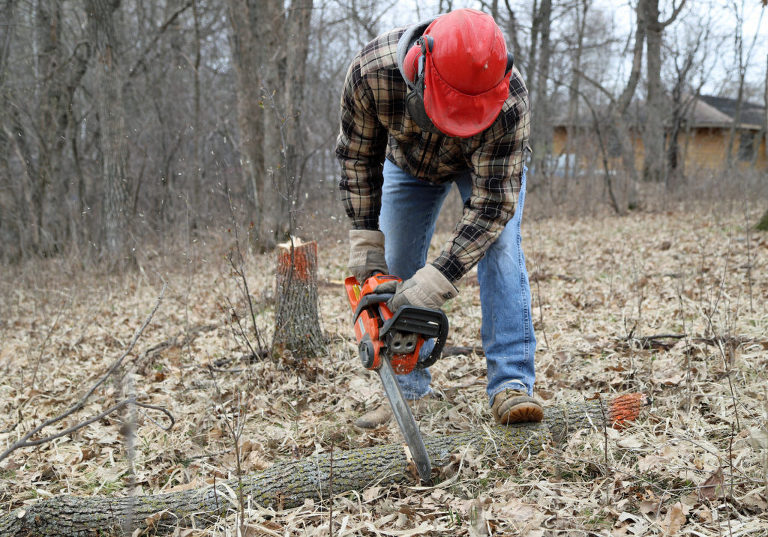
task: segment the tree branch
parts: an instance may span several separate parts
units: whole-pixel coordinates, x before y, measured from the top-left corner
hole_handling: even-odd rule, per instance
[[[662,29],[666,27],[676,20],[686,3],[686,0],[681,0],[681,3],[677,6],[673,8],[673,12],[668,19],[664,21],[660,21],[659,23]]]

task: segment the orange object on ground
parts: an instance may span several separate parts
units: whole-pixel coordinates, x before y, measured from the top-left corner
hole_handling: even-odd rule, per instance
[[[609,411],[609,419],[615,429],[620,429],[625,427],[626,423],[636,420],[639,415],[642,408],[647,402],[646,396],[641,393],[631,393],[618,396],[610,402]]]

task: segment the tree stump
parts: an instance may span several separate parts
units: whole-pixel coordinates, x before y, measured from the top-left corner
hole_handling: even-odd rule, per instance
[[[318,319],[317,300],[317,243],[313,241],[304,243],[295,238],[293,242],[279,244],[276,275],[277,283],[277,305],[275,327],[273,338],[273,350],[289,350],[298,358],[319,356],[324,351],[324,340]]]

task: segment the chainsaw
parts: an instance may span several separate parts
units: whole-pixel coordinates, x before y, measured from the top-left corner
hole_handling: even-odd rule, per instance
[[[385,304],[394,294],[377,292],[380,284],[403,281],[392,275],[375,274],[361,284],[354,276],[345,279],[345,287],[354,315],[354,328],[359,350],[359,356],[364,367],[378,373],[398,424],[407,444],[421,480],[430,484],[431,464],[422,437],[410,409],[405,400],[394,375],[408,374],[416,368],[426,368],[432,365],[439,359],[447,337],[449,320],[441,310],[405,305],[392,312]],[[427,358],[420,360],[420,351],[425,341],[435,337],[435,346]]]

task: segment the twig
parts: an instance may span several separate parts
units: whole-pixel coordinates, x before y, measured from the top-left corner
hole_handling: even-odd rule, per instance
[[[331,441],[330,452],[330,459],[329,482],[329,531],[330,537],[334,537],[333,518],[333,459],[334,445]]]
[[[460,355],[465,355],[470,356],[473,354],[480,356],[482,356],[484,352],[482,346],[448,346],[443,349],[442,356],[444,357]]]
[[[542,331],[547,349],[549,349],[550,345],[548,339],[544,321],[543,308],[541,297],[539,279],[536,279],[535,281],[539,314]]]
[[[39,354],[38,355],[30,385],[32,389],[34,389],[37,375],[39,370],[39,367],[43,357],[47,344],[51,337],[55,329],[62,314],[63,310],[62,308],[57,314],[57,315],[47,332],[45,337],[41,345]]]
[[[731,366],[729,358],[720,340],[718,340],[718,348],[723,359],[731,397],[733,402],[734,413],[738,430],[741,430],[738,408],[738,403],[731,377]]]
[[[88,419],[62,431],[46,437],[35,440],[27,440],[31,434],[25,435],[24,440],[18,441],[10,446],[0,457],[0,461],[7,457],[11,452],[21,448],[38,446],[51,441],[70,434],[91,424],[105,417],[126,406],[131,405],[157,410],[165,414],[172,423],[167,427],[163,427],[158,424],[160,428],[166,431],[170,430],[176,422],[169,410],[162,407],[137,402],[134,397],[129,397],[117,403],[108,409]],[[157,424],[154,420],[152,421]]]
[[[657,335],[639,337],[628,337],[626,341],[630,342],[634,341],[639,344],[641,349],[650,348],[656,346],[666,350],[672,347],[675,343],[671,344],[659,341],[665,339],[670,339],[681,340],[689,336],[686,334],[659,334]]]
[[[136,487],[135,464],[136,418],[135,408],[127,404],[125,414],[127,414],[124,424],[121,428],[124,438],[125,449],[128,466],[127,482],[128,496],[132,498],[135,496]],[[133,374],[129,372],[124,378],[124,390],[129,400],[135,400],[133,380]],[[133,520],[135,511],[135,504],[132,500],[128,506],[128,515],[123,523],[123,531],[126,535],[130,533],[130,521]]]
[[[604,448],[604,454],[606,470],[610,468],[608,457],[608,443],[607,424],[604,405],[602,401],[602,397],[598,394],[603,422]],[[610,489],[606,487],[606,501],[605,505],[609,505],[610,501]]]
[[[244,257],[241,249],[239,235],[239,227],[236,219],[230,191],[227,188],[227,198],[231,216],[235,239],[235,246],[238,259],[238,263],[235,263],[231,251],[227,257],[233,270],[242,283],[237,285],[243,295],[249,308],[255,339],[259,350],[258,354],[254,351],[246,336],[246,342],[254,355],[262,356],[265,355],[265,345],[262,340],[261,335],[256,322],[256,316],[243,265],[244,261]],[[240,326],[241,332],[245,334],[244,329]]]
[[[229,297],[225,297],[229,306],[229,313],[228,320],[234,336],[237,341],[237,335],[234,330],[234,326],[231,322],[230,318],[234,317],[235,322],[239,330],[239,334],[243,339],[249,350],[252,356],[257,356],[256,352],[252,345],[242,324],[236,310]]]
[[[745,210],[746,226],[746,230],[747,238],[746,236],[747,250],[747,262],[746,267],[749,298],[750,306],[750,312],[754,314],[753,297],[752,266],[751,245],[751,226],[749,218],[749,209]]]
[[[134,399],[130,398],[120,402],[101,414],[84,422],[59,433],[37,440],[28,440],[45,428],[61,421],[83,408],[90,397],[118,368],[126,357],[133,349],[136,343],[152,319],[159,307],[167,287],[165,282],[153,308],[141,326],[135,333],[127,348],[100,379],[96,382],[80,400],[63,413],[48,419],[28,432],[19,440],[13,444],[0,455],[0,461],[4,460],[14,451],[21,448],[39,445],[75,431],[113,412],[129,403],[135,403]],[[167,410],[156,407],[156,409],[163,411],[173,420],[172,416]]]
[[[243,491],[244,487],[242,480],[243,474],[241,460],[240,440],[244,419],[242,415],[245,409],[240,401],[240,412],[236,415],[233,411],[232,422],[227,417],[227,413],[223,394],[219,386],[214,370],[209,366],[207,369],[213,382],[219,402],[222,408],[224,423],[232,438],[235,454],[237,481],[237,498],[239,505],[239,516],[240,520],[239,524],[240,532],[245,536],[245,508],[244,495]],[[237,392],[239,398],[241,392]]]
[[[729,460],[728,462],[731,470],[730,489],[730,498],[732,502],[734,498],[734,483],[735,475],[734,477],[733,453],[732,449],[733,443],[734,432],[733,423],[731,423],[731,429],[729,438],[728,455]],[[727,518],[729,531],[729,535],[732,535],[731,518],[730,514]]]

